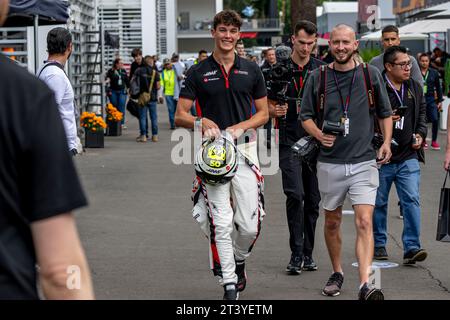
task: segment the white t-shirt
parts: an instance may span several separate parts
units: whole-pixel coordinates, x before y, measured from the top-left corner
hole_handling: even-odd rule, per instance
[[[55,95],[56,102],[58,106],[59,112],[63,122],[67,139],[69,150],[76,149],[77,147],[77,129],[75,116],[74,95],[73,89],[69,80],[63,70],[62,70],[57,66],[52,65],[45,68],[42,72],[39,77],[42,80],[51,88]],[[40,69],[38,73],[39,76]]]

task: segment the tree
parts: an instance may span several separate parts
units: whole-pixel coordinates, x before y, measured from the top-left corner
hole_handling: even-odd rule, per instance
[[[300,20],[307,20],[312,22],[316,24],[316,4],[314,1],[308,0],[291,0],[291,23],[293,26]]]

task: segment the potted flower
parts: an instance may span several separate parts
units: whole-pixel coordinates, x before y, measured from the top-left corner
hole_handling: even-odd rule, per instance
[[[89,112],[83,112],[80,119],[81,126],[85,128],[85,147],[90,148],[104,148],[104,130],[107,126],[102,117],[97,116],[95,113]]]
[[[119,111],[110,103],[109,103],[106,108],[106,118],[107,126],[106,135],[109,136],[120,136],[121,134],[121,122],[123,118],[123,113]]]

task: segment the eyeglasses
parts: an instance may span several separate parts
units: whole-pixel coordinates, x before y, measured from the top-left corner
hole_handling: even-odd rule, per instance
[[[412,61],[408,61],[410,62],[400,63],[391,63],[392,65],[396,65],[400,66],[401,69],[406,70],[408,66],[409,70],[412,66]]]

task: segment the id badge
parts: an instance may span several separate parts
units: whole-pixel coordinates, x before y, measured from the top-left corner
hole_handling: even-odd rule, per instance
[[[403,130],[404,122],[404,115],[400,120],[395,123],[395,129],[402,130]]]
[[[349,133],[349,118],[342,118],[342,122],[344,126],[344,137],[348,135]]]
[[[122,78],[120,77],[118,81],[118,86],[122,86]]]
[[[301,104],[301,100],[296,100],[296,104],[297,114],[300,114]]]

